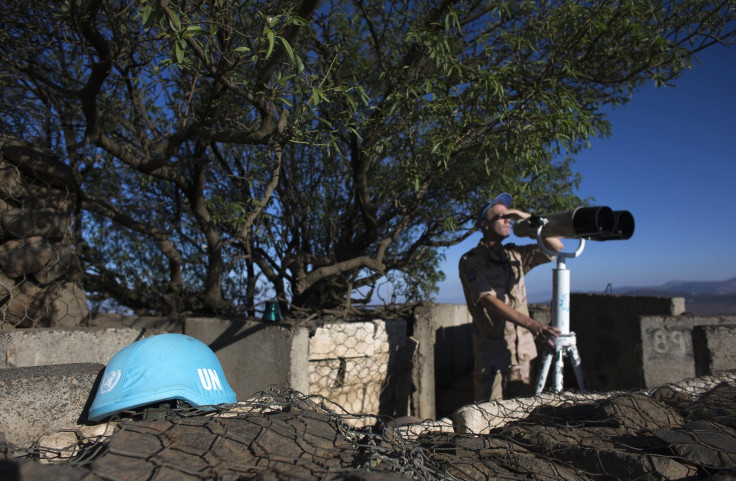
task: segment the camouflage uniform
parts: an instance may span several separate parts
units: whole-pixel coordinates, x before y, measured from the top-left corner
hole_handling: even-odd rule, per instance
[[[478,300],[487,293],[495,296],[520,313],[529,316],[524,274],[539,264],[552,261],[553,257],[546,254],[535,244],[520,246],[512,244],[503,245],[500,257],[481,243],[464,254],[459,263],[459,273],[468,307],[473,320],[475,369],[474,374],[475,400],[482,401],[531,394],[530,361],[537,357],[537,351],[533,336],[527,329],[505,320],[492,318]]]

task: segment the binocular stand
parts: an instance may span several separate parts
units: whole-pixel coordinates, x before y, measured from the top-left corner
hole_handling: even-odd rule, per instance
[[[574,253],[555,252],[550,250],[543,244],[541,232],[546,223],[546,219],[540,219],[541,223],[537,230],[537,240],[541,249],[548,254],[557,257],[557,268],[553,270],[553,292],[552,325],[562,331],[554,340],[554,346],[545,345],[542,364],[536,386],[536,394],[540,393],[544,388],[553,359],[554,361],[553,391],[558,394],[563,388],[563,361],[565,357],[569,358],[581,392],[588,393],[589,389],[582,370],[581,360],[577,349],[575,333],[570,331],[569,315],[570,311],[570,271],[566,268],[565,259],[577,257],[582,253],[585,243],[585,239],[579,239],[578,249]]]

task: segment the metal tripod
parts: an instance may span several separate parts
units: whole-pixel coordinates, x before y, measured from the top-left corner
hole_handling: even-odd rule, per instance
[[[554,346],[545,345],[543,360],[536,387],[536,393],[539,394],[544,388],[553,359],[554,361],[553,391],[558,394],[563,388],[563,362],[566,357],[570,359],[581,393],[588,393],[589,389],[582,369],[581,360],[577,349],[575,333],[570,331],[570,271],[566,268],[565,259],[577,257],[582,253],[585,243],[585,239],[579,239],[578,249],[574,253],[555,252],[548,249],[543,243],[541,232],[546,224],[546,219],[540,219],[540,224],[537,229],[537,241],[541,249],[548,254],[557,258],[557,268],[553,270],[553,296],[552,325],[561,331],[560,335],[554,339]]]

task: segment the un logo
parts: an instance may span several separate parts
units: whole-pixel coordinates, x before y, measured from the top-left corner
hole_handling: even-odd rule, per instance
[[[113,390],[116,385],[120,379],[121,375],[121,371],[119,369],[115,369],[109,372],[106,372],[101,382],[100,387],[100,393],[105,394]]]

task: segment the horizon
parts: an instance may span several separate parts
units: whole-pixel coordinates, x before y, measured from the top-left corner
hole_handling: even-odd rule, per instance
[[[671,284],[696,283],[701,284],[712,283],[716,284],[730,282],[736,280],[736,276],[731,278],[714,280],[701,280],[675,279],[656,285],[626,285],[618,287],[617,291],[612,292],[611,294],[620,294],[627,295],[631,290],[650,289],[657,291],[667,292],[666,287]],[[552,288],[547,291],[527,292],[529,304],[533,304],[550,303],[552,295]],[[583,291],[585,290],[576,291],[571,289],[571,292],[578,293],[598,293],[598,291]],[[723,294],[727,296],[732,294]],[[464,298],[462,302],[464,305]]]
[[[726,209],[736,205],[736,190],[732,186],[736,173],[736,149],[732,146],[736,130],[736,89],[732,86],[736,73],[736,49],[718,45],[697,54],[700,61],[674,81],[674,87],[655,87],[649,84],[635,92],[628,103],[614,109],[604,109],[611,123],[611,136],[607,138],[592,138],[589,148],[574,156],[573,170],[583,175],[577,194],[581,199],[594,198],[592,205],[606,205],[615,210],[630,210],[637,226],[631,239],[603,242],[587,241],[580,257],[566,259],[572,292],[604,292],[610,284],[614,292],[625,287],[654,287],[677,280],[715,282],[736,277],[736,254],[730,240],[736,236],[736,225],[728,221]],[[434,298],[435,302],[465,303],[456,268],[460,256],[479,242],[480,234],[476,233],[464,242],[444,250],[446,258],[440,267],[446,276]],[[526,275],[528,297],[552,292],[552,272],[556,262],[536,267]],[[565,252],[574,252],[578,240],[565,238]],[[506,241],[521,244],[532,242],[529,238],[520,239],[513,235]]]
[[[667,281],[661,284],[653,285],[624,285],[617,288],[612,294],[625,294],[631,290],[642,289],[648,289],[659,290],[671,283],[723,283],[736,280],[736,276],[725,279],[699,280],[675,279]],[[528,304],[549,304],[552,299],[552,274],[550,271],[550,284],[549,289],[545,290],[531,291],[527,290]],[[460,304],[465,305],[465,299],[461,290],[456,298],[448,297],[445,300],[435,299],[435,302],[439,303]],[[603,294],[606,290],[576,290],[571,287],[571,292],[576,293],[598,293]]]

